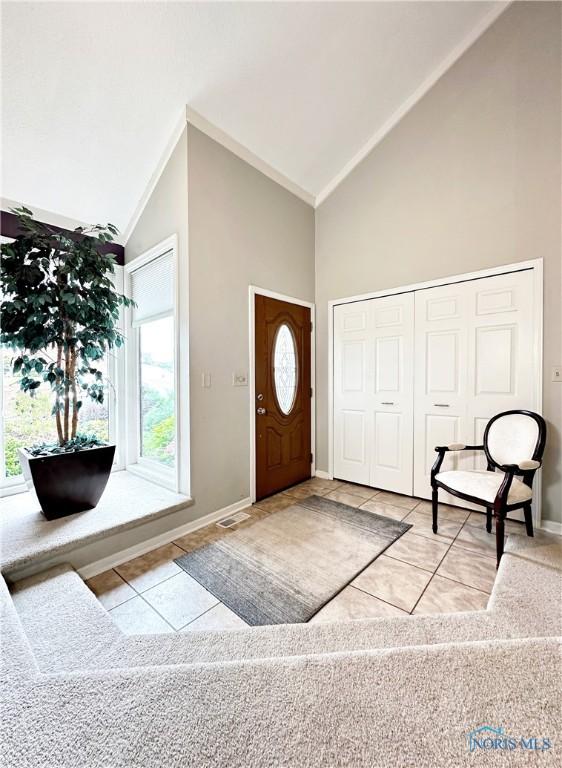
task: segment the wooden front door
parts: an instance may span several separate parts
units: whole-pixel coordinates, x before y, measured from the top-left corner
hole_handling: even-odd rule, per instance
[[[311,449],[311,315],[310,308],[263,296],[255,295],[255,358],[256,496],[257,501],[311,477]]]

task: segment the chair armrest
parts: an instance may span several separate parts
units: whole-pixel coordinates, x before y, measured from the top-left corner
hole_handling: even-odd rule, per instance
[[[505,475],[501,485],[497,492],[494,502],[494,508],[497,514],[502,507],[507,503],[510,488],[516,474],[523,474],[525,483],[531,488],[532,483],[532,479],[537,468],[541,465],[542,461],[532,460],[522,460],[517,464],[501,465],[497,467],[506,474]]]
[[[536,470],[542,465],[542,461],[538,460],[534,460],[530,459],[531,460],[526,460],[519,462],[518,466],[520,470]]]
[[[542,462],[537,460],[523,460],[517,464],[513,464],[499,465],[498,468],[502,471],[508,473],[518,473],[525,472],[534,471],[541,466]]]
[[[472,446],[459,443],[452,443],[447,446],[439,446],[435,447],[435,451],[439,454],[438,455],[431,470],[431,476],[432,482],[435,477],[440,471],[444,458],[446,452],[466,450],[483,450],[483,446]]]
[[[439,446],[435,447],[435,451],[439,454],[438,455],[431,470],[431,475],[432,483],[436,475],[440,472],[440,471],[444,458],[446,452],[451,452],[465,450],[484,450],[484,445],[467,445],[460,443],[452,443],[447,446]]]

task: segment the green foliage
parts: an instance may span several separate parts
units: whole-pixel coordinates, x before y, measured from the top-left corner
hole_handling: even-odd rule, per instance
[[[29,453],[35,457],[52,455],[66,453],[70,453],[106,445],[107,443],[98,439],[96,435],[88,435],[82,434],[75,437],[68,441],[62,446],[55,442],[44,442],[36,444],[29,448]]]
[[[168,466],[173,466],[174,460],[174,446],[175,428],[174,417],[170,416],[157,423],[149,432],[143,433],[143,456],[157,460]]]
[[[57,434],[52,415],[52,398],[49,392],[44,391],[31,398],[25,393],[17,392],[14,398],[10,400],[8,406],[9,410],[4,421],[4,452],[7,477],[13,477],[21,474],[18,449],[40,442],[52,442],[57,440]],[[108,437],[107,415],[101,407],[96,405],[83,423],[86,431],[95,434],[100,441],[106,441]]]
[[[150,431],[163,420],[174,414],[174,396],[172,392],[166,392],[162,393],[154,388],[144,386],[142,390],[143,425],[143,429]]]
[[[162,394],[151,388],[143,388],[142,397],[143,408],[142,423],[142,453],[144,457],[160,461],[166,465],[172,466],[174,462],[175,444],[174,445],[175,435],[174,399],[173,393]]]
[[[110,349],[123,345],[123,338],[117,328],[120,307],[132,305],[130,300],[115,290],[111,278],[114,273],[114,258],[112,254],[99,252],[98,247],[112,242],[118,230],[111,224],[79,228],[70,236],[34,220],[32,212],[24,207],[15,209],[21,234],[13,242],[1,244],[2,268],[0,280],[2,325],[0,342],[14,351],[13,372],[18,377],[21,390],[33,396],[42,385],[48,386],[56,396],[52,412],[56,424],[58,440],[61,446],[77,435],[78,416],[84,396],[101,405],[104,398],[104,382],[99,363]]]
[[[4,453],[6,469],[6,477],[14,477],[21,474],[21,467],[20,467],[18,450],[19,446],[17,440],[12,437],[7,437],[5,440],[4,449]]]

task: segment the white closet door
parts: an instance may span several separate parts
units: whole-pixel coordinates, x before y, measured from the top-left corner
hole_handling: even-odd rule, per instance
[[[464,441],[467,422],[467,388],[469,283],[459,283],[415,292],[415,337],[414,456],[414,495],[423,498],[431,498],[430,471],[436,457],[435,446]],[[456,468],[457,457],[448,453],[443,464],[443,471]],[[440,499],[449,503],[457,503],[451,495],[440,492]]]
[[[341,479],[407,494],[412,494],[413,437],[413,319],[414,301],[412,292],[399,295],[336,306],[334,310],[334,476]]]
[[[368,376],[368,382],[372,387],[373,398],[372,429],[373,439],[370,470],[370,486],[405,494],[412,495],[413,447],[413,360],[414,338],[414,293],[406,293],[370,301],[372,317],[373,373],[372,381]]]
[[[514,409],[534,410],[534,383],[537,375],[530,362],[533,358],[533,294],[532,271],[528,270],[471,281],[469,285],[471,293],[471,312],[469,318],[469,351],[468,417],[466,441],[481,444],[485,427],[489,419],[499,412]],[[466,469],[486,468],[486,462],[475,452],[474,456],[466,456]]]
[[[369,310],[369,303],[365,301],[350,304],[338,305],[334,308],[334,477],[363,484],[369,484],[369,446],[373,440],[369,425],[370,399],[367,384],[367,369],[372,370],[372,359],[369,365],[367,358],[372,349],[369,340],[371,316]]]
[[[534,321],[532,270],[528,270],[455,284],[416,292],[415,322],[416,328],[414,485],[415,495],[430,499],[430,470],[435,458],[435,446],[456,442],[482,444],[484,429],[489,419],[497,413],[512,409],[534,409],[534,383],[536,374],[529,362],[533,357]],[[447,454],[442,469],[486,469],[486,460],[482,451]],[[476,509],[482,509],[440,491],[439,496],[442,501]]]
[[[513,409],[535,410],[534,384],[537,374],[530,362],[533,358],[534,321],[533,298],[533,276],[531,270],[471,281],[469,285],[471,310],[469,316],[467,428],[464,443],[482,444],[485,427],[490,418],[500,412]],[[466,469],[486,469],[486,461],[482,452],[464,452],[459,467]],[[512,512],[509,517],[523,520],[523,512]]]

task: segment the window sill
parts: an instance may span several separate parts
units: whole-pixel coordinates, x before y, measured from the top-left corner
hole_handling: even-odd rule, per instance
[[[27,483],[23,480],[23,475],[20,475],[11,481],[4,482],[4,485],[0,485],[0,499],[24,493],[28,493],[28,488]],[[115,461],[111,470],[111,474],[126,469],[122,463]],[[5,507],[0,506],[0,510]],[[173,486],[165,486],[170,488]]]
[[[16,482],[11,483],[7,483],[0,487],[0,498],[8,497],[27,492],[27,486],[24,480],[19,478]]]
[[[0,559],[0,570],[5,573],[29,566],[101,539],[109,535],[129,529],[192,505],[190,497],[171,491],[126,471],[112,472],[105,491],[98,505],[95,509],[47,522],[40,511],[35,493],[27,492],[0,500],[0,537],[2,544]]]
[[[126,467],[128,472],[144,479],[149,482],[175,492],[176,488],[176,476],[173,469],[159,467],[156,462],[144,461],[138,463],[130,464]]]

